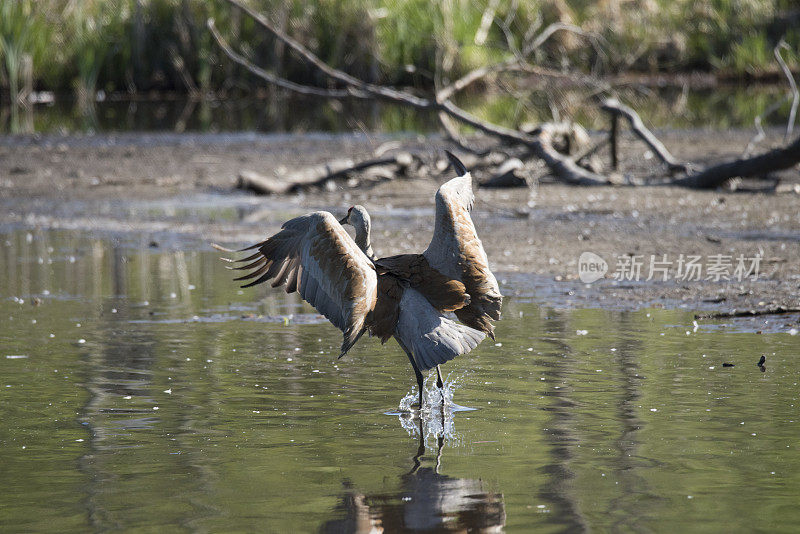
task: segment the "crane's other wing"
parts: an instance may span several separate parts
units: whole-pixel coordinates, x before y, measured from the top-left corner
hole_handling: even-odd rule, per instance
[[[394,335],[404,347],[410,350],[419,370],[427,370],[452,359],[458,355],[467,353],[477,346],[486,336],[483,332],[458,323],[441,315],[422,294],[411,288],[405,288],[399,306],[399,315],[395,329]]]
[[[467,173],[450,180],[440,187],[435,196],[436,205],[434,234],[428,247],[423,254],[430,266],[448,277],[461,281],[470,297],[470,304],[455,311],[457,317],[464,323],[493,337],[493,327],[491,320],[499,320],[502,299],[496,279],[488,267],[488,260],[469,213],[474,200],[471,175]]]
[[[272,288],[284,285],[287,293],[298,291],[302,298],[344,333],[340,358],[350,349],[364,332],[367,315],[372,311],[376,303],[377,277],[373,264],[363,253],[331,213],[319,211],[292,219],[283,224],[281,231],[264,241],[242,250],[258,250],[255,254],[238,261],[251,263],[234,269],[253,271],[236,279],[242,281],[253,280],[241,287],[249,287],[272,279]]]
[[[403,280],[412,288],[424,295],[434,308],[441,312],[452,312],[464,307],[469,304],[470,298],[463,283],[455,279],[449,278],[430,266],[426,258],[420,254],[404,254],[379,259],[375,263],[380,276],[383,271]]]

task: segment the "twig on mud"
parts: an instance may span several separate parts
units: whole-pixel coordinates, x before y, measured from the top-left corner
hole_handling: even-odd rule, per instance
[[[395,166],[400,171],[412,165],[416,160],[415,156],[407,152],[401,152],[395,155],[376,158],[355,163],[350,160],[339,160],[330,162],[324,165],[305,168],[279,179],[270,178],[250,171],[240,171],[237,188],[252,191],[259,194],[274,194],[295,193],[302,190],[322,187],[332,180],[339,179],[353,173],[364,171],[375,167],[388,166]]]
[[[743,317],[760,316],[785,314],[800,313],[800,308],[796,308],[783,306],[778,306],[773,308],[768,308],[757,310],[736,310],[696,314],[694,318],[698,320],[705,319],[711,319],[728,318]]]

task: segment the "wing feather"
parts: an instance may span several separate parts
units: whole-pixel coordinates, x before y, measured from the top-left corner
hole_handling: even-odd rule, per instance
[[[476,347],[485,337],[484,333],[451,320],[439,313],[423,295],[414,289],[406,287],[399,304],[399,315],[394,334],[402,346],[411,352],[420,370],[427,370],[452,359],[458,355],[467,353]]]
[[[434,307],[441,312],[449,312],[457,310],[467,305],[470,299],[463,283],[458,280],[449,278],[430,266],[426,258],[421,254],[404,254],[378,259],[375,263],[379,273],[384,271],[407,282],[409,286],[423,294]]]
[[[334,217],[329,212],[316,212],[287,221],[280,232],[262,242],[248,247],[242,251],[258,248],[258,253],[241,260],[252,262],[239,269],[256,269],[251,272],[235,279],[242,281],[256,279],[241,287],[248,287],[271,280],[273,288],[284,285],[288,294],[297,290],[303,298],[344,333],[340,358],[348,351],[364,332],[366,316],[376,306],[377,278],[373,264],[363,253]]]
[[[496,279],[489,268],[487,256],[475,229],[470,213],[474,199],[471,182],[471,175],[467,173],[447,182],[440,187],[436,195],[436,209],[434,234],[429,246],[423,254],[430,266],[446,276],[462,282],[470,299],[469,304],[455,311],[457,317],[467,325],[486,333],[493,338],[493,327],[491,320],[499,320],[502,299]]]

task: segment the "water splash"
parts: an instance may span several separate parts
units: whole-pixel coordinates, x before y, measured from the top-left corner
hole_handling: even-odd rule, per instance
[[[402,427],[408,432],[409,436],[418,437],[422,433],[427,448],[429,443],[434,444],[442,436],[446,442],[454,443],[458,441],[459,436],[455,430],[454,421],[454,413],[462,411],[470,411],[475,409],[459,405],[453,402],[454,393],[462,385],[459,377],[451,378],[451,374],[444,378],[443,388],[439,388],[436,384],[436,373],[430,373],[423,383],[423,396],[424,408],[420,411],[416,405],[418,401],[418,391],[415,387],[400,400],[397,411],[387,412],[388,415],[396,415]]]

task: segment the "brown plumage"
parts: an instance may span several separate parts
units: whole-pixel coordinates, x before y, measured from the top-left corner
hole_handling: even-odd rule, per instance
[[[400,309],[400,304],[403,294],[404,288],[401,279],[388,273],[379,274],[377,281],[377,298],[375,307],[368,318],[368,322],[371,335],[380,339],[381,343],[385,343],[393,334],[398,321]]]
[[[436,196],[436,219],[433,239],[424,254],[405,254],[374,260],[370,240],[370,217],[363,207],[354,205],[340,222],[327,212],[316,212],[287,221],[276,235],[241,251],[257,249],[256,253],[238,261],[247,264],[236,269],[252,271],[235,280],[248,281],[244,288],[272,280],[272,287],[285,286],[287,294],[296,291],[344,333],[340,359],[366,331],[384,342],[394,336],[409,358],[416,375],[421,407],[423,386],[421,370],[436,368],[439,387],[443,387],[439,365],[471,350],[487,335],[494,336],[491,320],[499,319],[502,298],[469,214],[473,200],[470,176],[459,160],[447,153],[460,175],[441,186]],[[342,227],[345,222],[356,227],[355,242]],[[464,324],[459,324],[442,315],[453,311]]]
[[[405,254],[378,259],[375,263],[379,274],[388,273],[408,283],[409,287],[418,290],[439,312],[452,312],[464,307],[470,302],[470,297],[463,283],[457,280],[451,279],[431,267],[426,258],[421,254]]]

